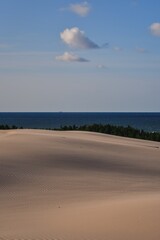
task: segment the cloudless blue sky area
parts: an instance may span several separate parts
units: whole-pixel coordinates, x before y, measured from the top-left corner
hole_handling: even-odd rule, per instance
[[[87,2],[74,0],[0,0],[0,112],[21,111],[47,111],[51,112],[60,111],[73,111],[135,112],[149,112],[160,111],[160,0],[88,0]],[[73,39],[69,38],[73,36],[72,28],[74,28],[76,32]],[[154,23],[157,23],[155,29],[151,29]],[[65,33],[68,28],[68,35],[63,35],[60,33]],[[93,48],[93,42],[97,47]]]

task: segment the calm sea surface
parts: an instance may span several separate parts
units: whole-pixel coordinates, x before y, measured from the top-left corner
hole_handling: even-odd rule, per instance
[[[0,113],[0,124],[8,124],[9,126],[16,125],[17,127],[30,128],[57,128],[61,126],[70,125],[74,125],[74,124],[78,126],[86,124],[91,124],[95,123],[108,124],[126,126],[130,125],[130,126],[148,131],[156,131],[160,132],[160,113],[102,113],[85,113],[81,112],[77,113],[64,112],[42,113],[30,113]]]

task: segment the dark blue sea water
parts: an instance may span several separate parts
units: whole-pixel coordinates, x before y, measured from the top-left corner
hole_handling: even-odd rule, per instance
[[[16,125],[17,127],[30,128],[57,128],[61,126],[67,125],[74,125],[74,124],[78,126],[86,124],[91,124],[95,123],[108,124],[126,126],[130,125],[130,126],[147,131],[156,131],[160,132],[160,113],[102,113],[92,113],[88,112],[88,113],[81,112],[77,113],[67,112],[39,113],[30,113],[0,113],[0,124],[8,124],[9,126]]]

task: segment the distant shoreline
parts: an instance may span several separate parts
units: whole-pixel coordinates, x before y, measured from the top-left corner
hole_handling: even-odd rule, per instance
[[[104,125],[108,124],[116,126],[121,126],[125,127],[130,126],[136,129],[142,130],[146,132],[160,132],[160,113],[144,113],[140,112],[136,113],[137,112],[124,113],[112,112],[114,113],[108,112],[51,112],[36,112],[28,113],[30,112],[20,113],[4,113],[0,112],[0,125],[4,125],[13,126],[13,125],[19,128],[21,127],[29,129],[51,129],[60,128],[66,126],[71,126],[75,125],[79,127],[85,125],[101,124]]]
[[[63,131],[84,131],[95,132],[112,135],[124,137],[126,137],[138,139],[148,140],[160,142],[160,132],[149,132],[142,130],[137,129],[132,127],[128,125],[127,127],[111,125],[109,124],[102,125],[104,124],[94,124],[90,125],[86,125],[78,126],[74,125],[68,126],[62,126],[59,128],[47,128],[43,130],[49,130],[54,131],[52,130]],[[14,125],[12,126],[10,126],[6,124],[7,125],[0,125],[0,130],[7,130],[20,129],[24,129],[26,128],[20,127],[20,128]],[[41,129],[42,130],[41,128],[37,128],[37,129]]]

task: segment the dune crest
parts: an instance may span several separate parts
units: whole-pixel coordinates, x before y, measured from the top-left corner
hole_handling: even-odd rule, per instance
[[[41,130],[13,130],[11,131],[0,131],[0,239],[54,239],[73,240],[77,239],[116,240],[143,240],[156,240],[160,239],[160,230],[159,226],[160,220],[160,143],[112,136],[97,133],[79,132],[65,132]]]

